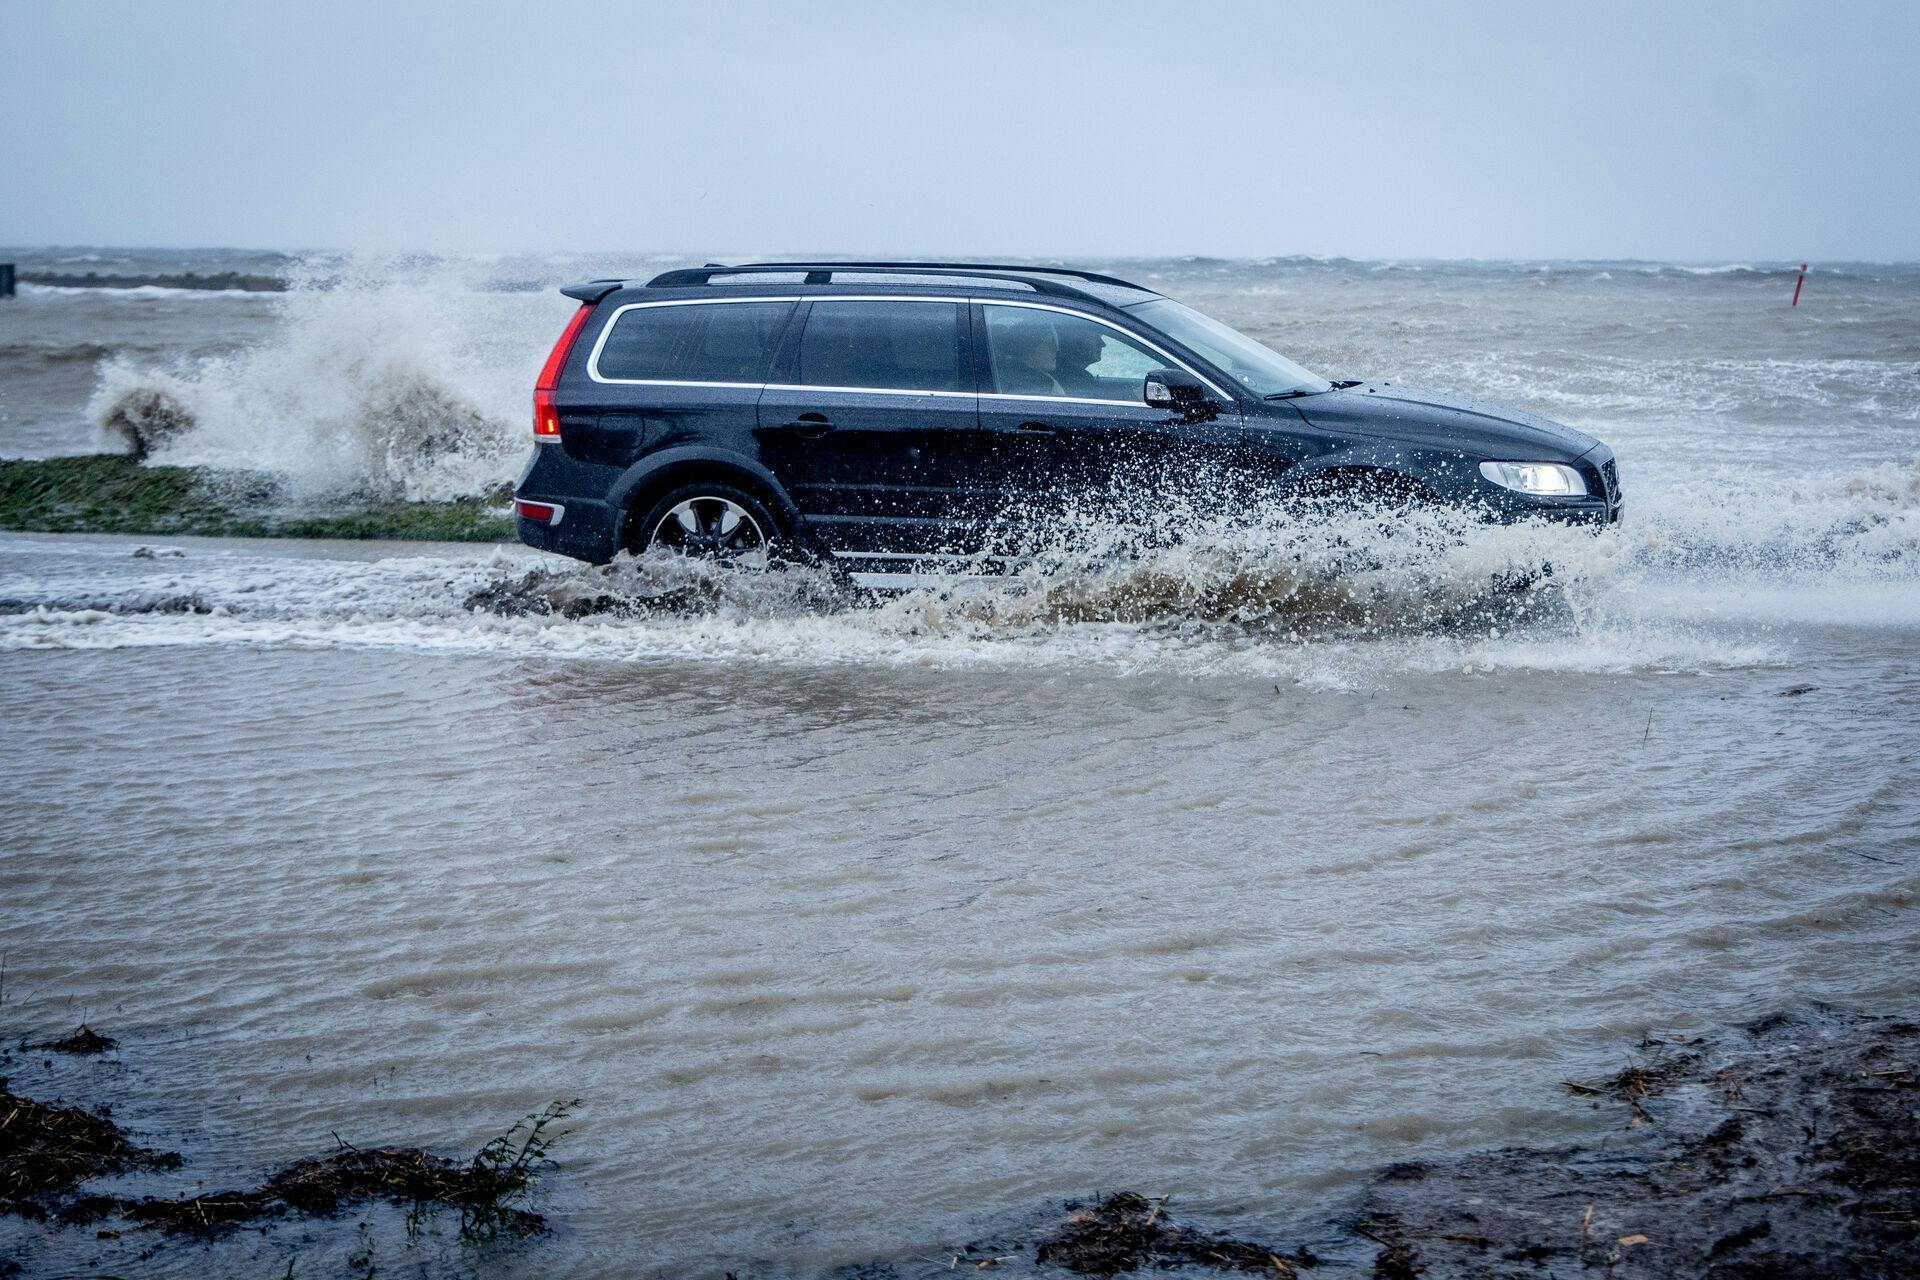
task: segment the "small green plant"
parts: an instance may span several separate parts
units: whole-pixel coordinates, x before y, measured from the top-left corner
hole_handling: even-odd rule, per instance
[[[463,1239],[490,1239],[504,1229],[523,1233],[538,1217],[514,1206],[529,1194],[543,1169],[555,1164],[548,1153],[553,1145],[572,1131],[553,1127],[580,1107],[580,1099],[551,1102],[544,1110],[526,1115],[506,1133],[487,1142],[473,1158],[464,1180],[464,1193],[457,1200],[462,1212],[460,1235]]]

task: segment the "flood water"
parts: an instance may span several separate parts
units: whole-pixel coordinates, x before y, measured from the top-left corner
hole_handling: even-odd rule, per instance
[[[1642,1034],[1696,1035],[1806,999],[1911,1017],[1920,980],[1920,275],[1902,268],[1813,277],[1795,314],[1791,274],[1576,264],[1408,268],[1291,262],[1154,264],[1155,285],[1256,333],[1330,376],[1382,375],[1505,399],[1599,434],[1619,452],[1629,520],[1605,540],[1563,530],[1478,530],[1410,554],[1387,532],[1219,523],[1159,559],[1059,564],[1048,578],[865,602],[796,572],[674,595],[676,565],[591,571],[511,548],[0,535],[0,716],[13,752],[0,800],[0,1024],[9,1045],[89,1023],[122,1043],[99,1063],[13,1052],[16,1091],[113,1105],[116,1121],[188,1161],[167,1188],[243,1186],[340,1138],[465,1153],[551,1099],[583,1101],[541,1194],[555,1232],[523,1244],[414,1240],[381,1215],[192,1244],[0,1222],[0,1245],[41,1270],[170,1275],[336,1272],[371,1238],[380,1267],[445,1276],[945,1274],[954,1248],[1043,1221],[1065,1200],[1122,1188],[1171,1197],[1185,1218],[1257,1237],[1314,1238],[1386,1163],[1508,1145],[1617,1140],[1620,1118],[1568,1103],[1559,1081],[1620,1066]],[[119,365],[116,381],[163,380],[203,415],[182,456],[237,448],[222,406],[257,402],[268,368],[324,367],[307,343],[342,350],[351,290],[280,301],[224,355]],[[415,349],[475,352],[463,336],[548,329],[547,298],[480,291],[443,297]],[[362,424],[349,387],[330,387],[332,418],[289,417],[274,451]],[[54,396],[12,451],[46,452],[93,419]],[[96,307],[58,321],[112,348],[111,303],[47,292],[17,310]],[[1551,562],[1555,573],[1521,593],[1489,585],[1507,567]],[[548,605],[607,592],[631,606],[571,620]],[[455,383],[486,414],[491,392]]]

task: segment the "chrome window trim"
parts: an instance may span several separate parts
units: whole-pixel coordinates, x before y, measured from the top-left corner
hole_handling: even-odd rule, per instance
[[[853,387],[805,384],[780,384],[768,383],[763,385],[763,390],[789,392],[807,392],[869,395],[873,394],[936,398],[979,399],[978,394],[971,391],[926,390],[918,389]]]
[[[1152,408],[1134,401],[1065,396],[992,392],[943,391],[899,388],[816,386],[812,385],[661,379],[612,378],[601,375],[598,364],[609,336],[620,317],[630,310],[672,306],[722,305],[755,302],[919,302],[1014,307],[1055,312],[1095,323],[1149,349],[1169,364],[1194,376],[1223,400],[1231,404],[1235,398],[1204,375],[1142,335],[1082,310],[1053,304],[996,298],[907,295],[854,295],[824,294],[651,300],[624,304],[616,308],[599,331],[588,361],[587,373],[593,382],[608,385],[666,386],[903,395],[937,397],[976,397],[980,399],[1040,401],[1126,407]]]
[[[600,383],[615,385],[662,386],[708,388],[729,388],[758,391],[766,389],[767,384],[763,383],[654,379],[624,379],[599,377],[596,373],[593,380]],[[590,375],[595,373],[590,367]]]
[[[1113,408],[1132,408],[1152,413],[1157,417],[1164,417],[1167,410],[1142,402],[1044,394],[1010,393],[978,393],[981,400],[1010,401],[1035,401],[1095,405]]]

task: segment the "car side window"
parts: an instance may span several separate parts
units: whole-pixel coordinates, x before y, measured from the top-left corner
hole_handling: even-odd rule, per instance
[[[603,378],[706,382],[763,383],[780,336],[794,304],[789,301],[745,301],[638,307],[619,313],[599,352],[596,370]]]
[[[956,302],[816,300],[812,303],[797,355],[795,381],[808,386],[930,391],[968,391],[961,378],[961,304]]]
[[[1140,403],[1146,373],[1166,366],[1168,361],[1110,328],[1079,316],[1032,308],[988,304],[983,307],[992,391],[1007,395],[1081,398]]]

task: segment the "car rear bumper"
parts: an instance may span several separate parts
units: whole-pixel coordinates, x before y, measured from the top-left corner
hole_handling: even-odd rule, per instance
[[[530,547],[596,563],[606,563],[620,550],[616,514],[608,512],[603,504],[586,503],[576,498],[568,500],[563,518],[556,525],[519,516],[516,520],[519,540]],[[524,494],[534,500],[556,502],[560,500]]]
[[[607,563],[620,549],[624,510],[580,491],[589,485],[604,489],[607,477],[598,474],[582,475],[582,471],[600,471],[566,458],[557,445],[540,445],[524,471],[515,490],[515,499],[550,504],[561,509],[557,519],[550,521],[520,516],[516,520],[519,540],[527,546],[595,563]]]

